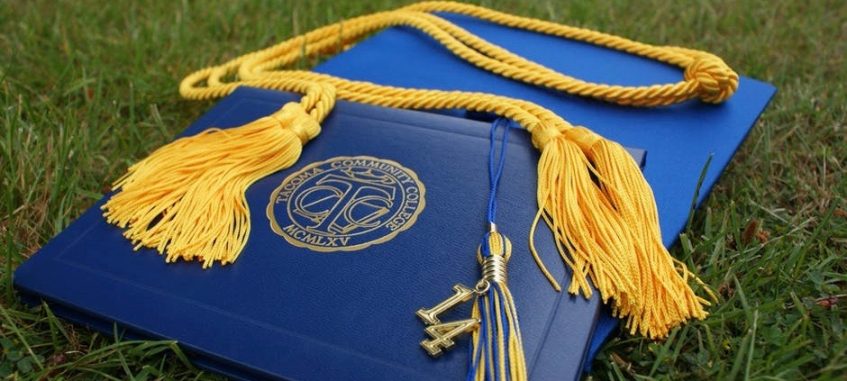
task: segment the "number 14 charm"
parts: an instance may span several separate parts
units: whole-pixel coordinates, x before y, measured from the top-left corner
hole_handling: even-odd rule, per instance
[[[455,343],[455,338],[463,334],[475,330],[479,325],[479,320],[474,318],[442,323],[439,319],[438,315],[453,308],[458,305],[469,301],[476,296],[486,291],[479,284],[476,289],[472,289],[460,284],[453,285],[454,294],[447,299],[432,308],[427,309],[423,308],[415,312],[427,326],[424,331],[432,338],[421,341],[421,346],[432,356],[437,356],[441,354],[443,350],[450,349]],[[486,281],[484,287],[486,290],[488,285]]]

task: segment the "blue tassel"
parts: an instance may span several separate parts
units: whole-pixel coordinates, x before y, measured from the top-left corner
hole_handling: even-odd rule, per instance
[[[480,322],[479,328],[473,334],[470,364],[467,381],[522,381],[527,379],[526,366],[518,318],[513,298],[507,286],[507,263],[511,255],[511,243],[508,238],[498,232],[495,222],[497,202],[497,191],[504,168],[510,130],[510,123],[503,119],[498,119],[492,125],[490,132],[489,169],[490,191],[487,218],[490,227],[489,232],[483,238],[477,254],[478,260],[482,266],[482,288],[486,289],[476,300],[473,307],[472,317]],[[504,126],[499,159],[496,150],[496,131],[500,125]]]
[[[485,236],[478,252],[478,257],[483,268],[483,282],[486,282],[487,290],[474,302],[472,318],[480,320],[480,326],[473,334],[470,364],[467,381],[521,381],[527,379],[525,358],[517,313],[512,296],[508,288],[506,266],[511,254],[511,242],[503,235],[493,230]]]

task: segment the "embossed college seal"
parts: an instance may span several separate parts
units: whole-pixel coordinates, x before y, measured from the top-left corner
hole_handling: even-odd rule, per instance
[[[390,240],[402,231],[411,227],[425,206],[425,188],[415,172],[393,161],[367,156],[335,157],[324,161],[313,163],[288,176],[271,194],[267,212],[272,229],[293,245],[321,252],[357,250]]]

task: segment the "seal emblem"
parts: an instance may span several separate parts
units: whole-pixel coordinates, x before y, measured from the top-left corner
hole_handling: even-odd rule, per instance
[[[367,156],[335,157],[324,161],[312,163],[284,179],[271,195],[267,213],[272,229],[293,245],[321,252],[342,251],[353,251],[390,240],[402,231],[412,226],[425,205],[425,188],[415,172],[394,161]]]

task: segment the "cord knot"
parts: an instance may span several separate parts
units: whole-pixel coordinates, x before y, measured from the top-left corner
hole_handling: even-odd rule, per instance
[[[590,151],[593,146],[598,142],[603,139],[601,136],[584,127],[575,127],[566,130],[564,134],[567,138],[575,143],[584,151]]]
[[[733,95],[738,86],[738,74],[733,71],[722,59],[714,55],[707,53],[700,53],[695,57],[693,62],[687,67],[684,73],[685,80],[696,82],[699,97],[702,101],[710,103],[720,103],[726,100]]]
[[[533,144],[539,151],[543,151],[544,147],[551,141],[558,138],[562,137],[563,133],[556,128],[539,124],[533,128],[528,130],[531,135],[531,140]]]
[[[312,116],[307,113],[300,103],[293,102],[285,104],[282,109],[268,116],[279,123],[281,127],[287,129],[295,134],[299,139],[303,145],[319,134],[321,130],[320,124]]]

